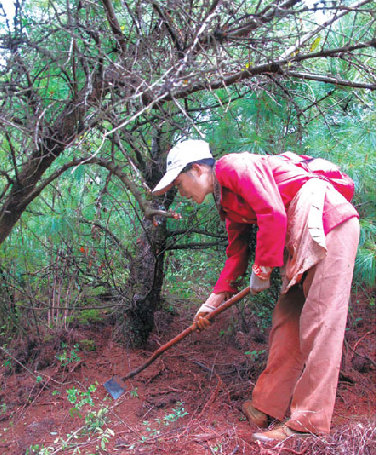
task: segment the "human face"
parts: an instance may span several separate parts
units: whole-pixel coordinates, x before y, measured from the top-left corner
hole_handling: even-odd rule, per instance
[[[207,195],[213,191],[213,180],[211,171],[209,167],[197,164],[194,164],[192,168],[188,172],[180,174],[176,179],[174,183],[176,186],[181,196],[185,197],[194,201],[199,204],[201,204]]]

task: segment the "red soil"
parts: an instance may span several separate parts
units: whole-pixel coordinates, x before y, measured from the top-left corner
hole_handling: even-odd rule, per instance
[[[55,358],[55,351],[51,354],[48,344],[39,348],[39,353],[33,365],[26,364],[30,371],[9,374],[3,365],[0,371],[1,390],[0,421],[0,454],[19,455],[37,453],[43,447],[51,447],[50,453],[74,454],[73,448],[62,448],[61,442],[54,442],[59,437],[64,438],[85,426],[85,416],[92,411],[108,407],[107,422],[102,428],[109,428],[114,432],[104,449],[98,448],[100,433],[77,432],[77,439],[70,439],[79,446],[81,454],[197,454],[230,454],[317,453],[340,453],[331,448],[343,443],[343,435],[351,436],[350,451],[341,453],[374,453],[375,404],[375,313],[366,305],[353,304],[353,317],[349,323],[354,325],[346,332],[345,350],[333,421],[332,434],[327,438],[304,443],[291,442],[272,447],[252,442],[251,433],[257,430],[248,424],[240,411],[242,402],[249,398],[256,379],[264,366],[267,344],[252,331],[248,334],[240,332],[227,334],[227,328],[235,308],[220,316],[210,329],[200,334],[193,334],[167,352],[148,368],[127,382],[127,390],[118,400],[111,399],[102,384],[114,374],[122,376],[143,363],[158,346],[165,343],[191,323],[191,310],[186,310],[173,317],[162,312],[157,317],[156,329],[150,338],[147,350],[129,350],[112,341],[112,327],[104,323],[90,328],[75,328],[71,334],[72,345],[81,339],[94,340],[96,351],[80,349],[78,353],[80,360],[71,362],[64,368]],[[92,393],[93,405],[86,404],[76,411],[67,399],[67,390],[75,388],[85,393],[91,384],[97,384],[96,391]],[[40,365],[48,354],[55,361],[48,367],[31,375],[37,359]],[[252,361],[245,351],[260,351],[259,359]]]

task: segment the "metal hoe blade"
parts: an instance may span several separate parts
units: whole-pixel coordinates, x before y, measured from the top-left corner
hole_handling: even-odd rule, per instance
[[[123,387],[113,378],[104,383],[104,386],[106,389],[114,399],[118,399],[123,393],[123,392],[127,389]]]

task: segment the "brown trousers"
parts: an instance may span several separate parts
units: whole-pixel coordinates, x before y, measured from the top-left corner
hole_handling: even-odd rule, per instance
[[[309,270],[302,284],[293,286],[286,294],[281,294],[273,313],[272,328],[269,341],[269,356],[267,366],[259,378],[252,394],[252,400],[254,407],[279,420],[283,420],[290,406],[290,415],[287,425],[294,430],[318,433],[329,433],[331,420],[336,397],[336,390],[341,360],[343,340],[347,317],[354,262],[358,245],[359,233],[358,218],[352,218],[329,232],[326,237],[327,256]]]

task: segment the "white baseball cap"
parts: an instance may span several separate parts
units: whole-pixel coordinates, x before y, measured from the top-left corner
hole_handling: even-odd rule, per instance
[[[172,187],[174,181],[185,167],[190,163],[204,159],[213,158],[212,153],[211,155],[209,144],[202,140],[196,140],[188,139],[178,144],[170,150],[167,156],[167,162],[166,173],[160,181],[152,191],[152,195],[162,195]]]

